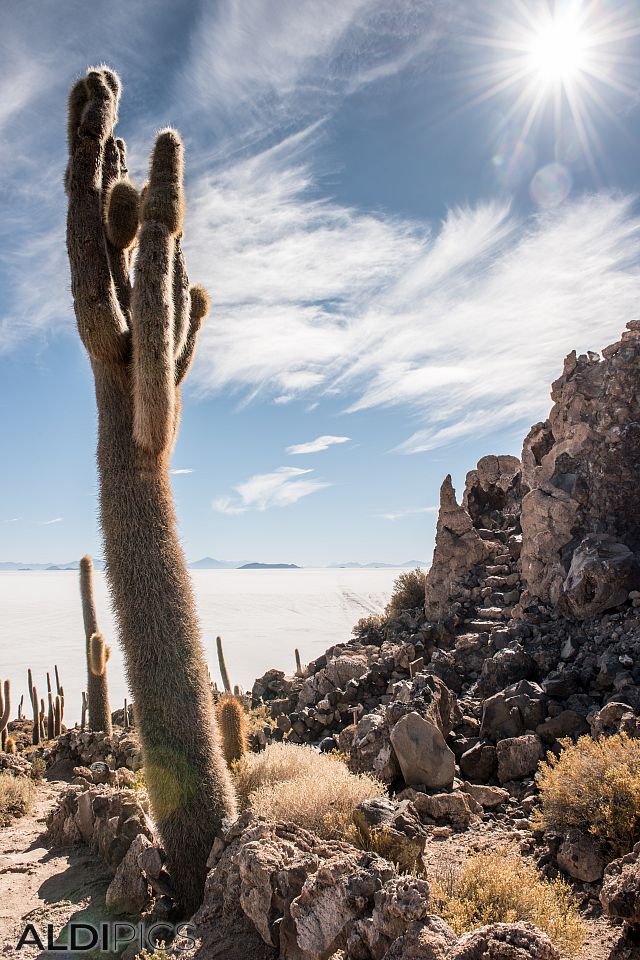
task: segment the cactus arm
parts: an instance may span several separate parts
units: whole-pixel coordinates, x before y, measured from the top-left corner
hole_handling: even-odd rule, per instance
[[[92,358],[106,360],[125,360],[128,348],[128,329],[126,319],[119,302],[110,267],[102,220],[103,167],[105,156],[105,145],[111,134],[116,118],[119,83],[109,71],[93,70],[86,76],[84,94],[79,83],[74,86],[69,101],[69,141],[70,153],[66,184],[68,196],[67,245],[71,269],[71,286],[77,323],[81,339]],[[87,270],[87,262],[91,262],[91,269]]]
[[[209,296],[203,287],[198,285],[190,287],[190,305],[189,326],[184,346],[176,361],[176,385],[180,385],[190,368],[195,352],[199,332],[203,321],[209,311]]]
[[[185,347],[189,331],[190,319],[190,298],[189,279],[187,274],[183,251],[181,245],[180,238],[176,236],[174,251],[173,278],[174,326],[174,356],[177,361]]]

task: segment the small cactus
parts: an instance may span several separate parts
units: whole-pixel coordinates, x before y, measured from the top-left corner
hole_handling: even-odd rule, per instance
[[[130,726],[129,721],[129,709],[128,702],[127,698],[124,698],[124,706],[123,723],[124,729],[129,729]]]
[[[231,693],[231,686],[229,676],[226,665],[222,644],[222,638],[217,635],[216,640],[217,653],[220,672],[223,684],[224,691],[227,693]]]
[[[86,726],[87,710],[88,706],[87,701],[87,695],[85,691],[82,691],[81,717],[81,724],[80,728],[83,732]]]
[[[8,736],[5,745],[4,749],[7,754],[14,754],[17,752],[17,748],[15,740],[12,736]]]
[[[62,733],[62,700],[60,696],[56,695],[54,707],[54,736],[59,737]]]
[[[0,689],[0,746],[2,750],[6,750],[7,734],[7,727],[10,715],[11,704],[10,695],[10,681],[5,679],[3,687],[4,694]]]
[[[94,710],[95,716],[91,723],[92,729],[104,731],[109,737],[112,733],[112,724],[108,693],[107,664],[110,654],[110,648],[106,645],[103,635],[97,632],[91,636],[89,659],[90,672],[97,681],[94,692],[95,698]]]
[[[228,765],[237,760],[248,750],[248,726],[245,712],[240,702],[235,696],[225,695],[220,701],[217,708],[219,725],[222,735],[223,754]]]
[[[47,733],[45,721],[46,717],[45,702],[42,697],[40,700],[39,727],[39,735],[41,740],[46,739],[46,735]]]
[[[47,739],[50,740],[55,736],[55,729],[54,706],[53,698],[51,690],[49,686],[48,693],[48,702],[47,725]],[[49,682],[49,676],[47,673],[47,678]]]
[[[302,677],[303,673],[300,655],[299,651],[296,647],[294,652],[295,654],[296,668],[295,677]]]
[[[21,697],[18,707],[18,720],[23,720],[24,718],[24,693]]]
[[[28,690],[33,713],[33,718],[32,741],[33,745],[38,745],[40,742],[40,721],[38,703],[38,697],[37,690],[33,683],[31,669],[28,669]]]

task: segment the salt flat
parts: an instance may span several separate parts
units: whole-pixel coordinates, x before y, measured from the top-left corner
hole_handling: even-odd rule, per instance
[[[217,570],[191,571],[203,632],[206,654],[213,679],[219,679],[214,636],[222,635],[231,680],[246,688],[269,667],[294,671],[294,647],[299,648],[303,663],[318,656],[328,645],[349,639],[353,624],[363,615],[381,610],[388,599],[399,570],[309,569],[290,570]],[[27,571],[23,572],[0,572],[0,679],[12,680],[12,719],[17,715],[17,704],[23,692],[28,703],[26,671],[31,666],[40,697],[46,694],[46,672],[57,663],[65,690],[65,722],[72,725],[80,716],[81,692],[85,687],[84,640],[77,571]],[[120,707],[128,691],[104,574],[95,573],[95,592],[100,626],[112,648],[109,675],[112,710]]]

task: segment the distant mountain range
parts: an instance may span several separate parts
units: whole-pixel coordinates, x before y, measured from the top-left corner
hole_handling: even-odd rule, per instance
[[[329,569],[390,569],[405,568],[428,567],[428,562],[421,560],[410,560],[398,564],[394,563],[373,562],[364,564],[356,562],[335,563],[327,565]]]
[[[194,570],[225,569],[302,569],[298,565],[290,563],[262,563],[254,561],[227,561],[206,557],[187,565]],[[79,561],[75,560],[67,563],[24,563],[8,561],[0,562],[0,571],[68,571],[79,570]],[[399,564],[376,562],[366,563],[350,562],[329,564],[327,569],[386,569],[428,567],[426,561],[411,560]],[[105,564],[101,559],[94,559],[94,568],[99,571],[104,570]]]

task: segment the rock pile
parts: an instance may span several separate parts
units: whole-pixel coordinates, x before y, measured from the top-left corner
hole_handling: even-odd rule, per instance
[[[102,732],[84,731],[75,728],[66,732],[58,738],[46,757],[48,766],[60,763],[69,765],[87,767],[97,762],[105,763],[111,770],[124,767],[131,771],[139,770],[143,766],[139,742],[134,730],[114,730],[112,735],[108,736]]]
[[[155,839],[146,796],[137,791],[109,786],[105,779],[120,778],[126,782],[130,770],[110,771],[104,763],[95,762],[90,770],[76,770],[76,782],[62,797],[47,824],[49,838],[52,843],[65,846],[83,843],[91,847],[115,874],[106,892],[106,903],[109,910],[118,915],[141,916],[148,921],[168,919],[175,911],[171,880],[165,868],[163,851]]]

